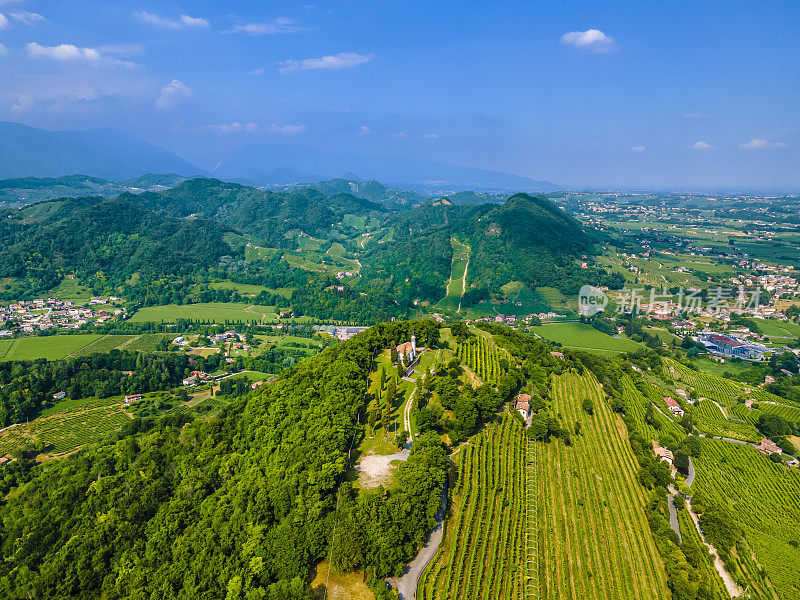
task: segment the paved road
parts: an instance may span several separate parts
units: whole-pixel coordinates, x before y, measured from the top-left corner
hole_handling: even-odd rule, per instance
[[[695,479],[695,469],[691,457],[689,457],[689,463],[688,474],[685,480],[686,485],[690,487]]]
[[[743,593],[742,589],[737,585],[733,578],[727,570],[715,547],[708,543],[703,533],[697,516],[692,509],[691,501],[687,499],[686,503],[686,507],[698,533],[714,559],[714,566],[724,583],[731,598],[740,597]]]
[[[670,525],[673,530],[677,533],[679,539],[682,543],[682,538],[680,530],[676,507],[675,507],[673,499],[673,495],[668,495],[668,506],[670,518]]]
[[[437,523],[432,531],[426,544],[399,579],[397,583],[397,587],[399,594],[400,600],[415,600],[419,580],[423,572],[436,554],[442,540],[443,534],[443,522],[446,510],[447,488],[446,483],[442,491],[442,507],[436,516]]]

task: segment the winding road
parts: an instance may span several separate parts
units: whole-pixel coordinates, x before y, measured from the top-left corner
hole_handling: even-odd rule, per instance
[[[397,587],[401,600],[415,600],[419,580],[425,569],[435,556],[441,543],[443,535],[443,524],[447,502],[447,487],[446,482],[442,490],[442,507],[436,515],[437,524],[432,531],[425,546],[421,550],[417,556],[410,564],[398,580]]]

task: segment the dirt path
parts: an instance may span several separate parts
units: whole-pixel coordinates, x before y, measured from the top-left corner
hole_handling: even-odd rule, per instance
[[[416,387],[411,393],[405,405],[403,417],[404,427],[409,434],[406,442],[404,446],[404,450],[410,450],[413,443],[413,437],[410,422],[410,411],[417,391]]]

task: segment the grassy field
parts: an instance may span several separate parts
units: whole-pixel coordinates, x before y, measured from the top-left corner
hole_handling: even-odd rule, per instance
[[[421,578],[417,595],[420,600],[463,598],[492,600],[521,598],[524,584],[525,490],[525,455],[526,445],[523,426],[506,412],[500,422],[491,424],[473,438],[457,457],[458,476],[452,484],[451,503],[452,516],[448,517],[445,537],[438,553]]]
[[[631,340],[612,337],[595,329],[591,325],[575,322],[567,323],[546,323],[531,330],[535,333],[548,340],[560,343],[564,347],[602,353],[617,354],[623,352],[634,352],[642,347],[638,344]]]
[[[467,269],[470,253],[470,247],[460,242],[453,236],[450,241],[453,254],[451,265],[451,274],[450,278],[446,284],[445,297],[436,304],[436,307],[443,310],[458,310],[465,287],[465,278],[468,274]]]
[[[77,304],[85,304],[92,296],[92,291],[75,279],[63,279],[58,286],[47,292],[47,296],[62,300],[69,300]]]
[[[731,509],[744,533],[745,545],[741,541],[734,556],[736,564],[732,574],[742,588],[749,587],[753,598],[779,598],[783,600],[800,600],[797,575],[800,562],[800,502],[800,471],[775,464],[753,448],[717,440],[704,440],[700,457],[695,459],[696,475],[692,490],[699,490],[712,502],[724,505]],[[759,565],[763,566],[765,578],[760,573]],[[775,597],[769,587],[774,587]]]
[[[101,335],[89,334],[61,335],[38,337],[25,337],[12,340],[0,340],[0,361],[21,360],[32,360],[43,358],[49,360],[57,360],[65,358],[75,358],[98,353],[106,353],[114,349],[147,352],[156,351],[158,342],[162,339],[172,340],[177,334],[170,333],[164,334],[155,334],[125,335]]]
[[[288,299],[291,295],[293,288],[270,288],[258,285],[238,283],[230,281],[221,281],[210,284],[210,287],[214,289],[235,290],[242,296],[256,296],[263,291],[267,292],[271,294],[276,294]]]
[[[541,597],[556,600],[574,600],[615,598],[662,599],[670,597],[663,566],[645,515],[646,492],[635,479],[639,466],[628,443],[626,429],[619,416],[612,412],[597,381],[568,372],[553,379],[553,410],[569,424],[580,421],[582,425],[581,436],[573,436],[574,446],[568,447],[558,440],[540,444],[538,481],[541,506],[539,515],[541,570],[540,575]],[[580,406],[585,396],[594,399],[595,413],[589,417]]]
[[[131,318],[131,322],[165,322],[174,323],[178,319],[183,319],[221,323],[226,321],[235,322],[269,322],[277,319],[274,307],[251,305],[243,303],[200,303],[187,305],[167,305],[142,308]]]
[[[39,337],[24,337],[13,340],[3,340],[12,343],[3,354],[3,347],[0,345],[0,360],[8,361],[15,360],[34,360],[40,358],[51,360],[61,359],[78,352],[88,345],[102,338],[104,336],[89,334],[82,334],[78,335],[63,335]]]

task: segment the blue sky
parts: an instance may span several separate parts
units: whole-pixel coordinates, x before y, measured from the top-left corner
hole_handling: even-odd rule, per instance
[[[368,1],[299,3],[281,2],[129,2],[109,4],[83,1],[0,0],[0,118],[49,129],[116,127],[192,159],[255,142],[294,143],[341,152],[422,157],[510,172],[578,187],[800,187],[800,2],[469,2]]]

